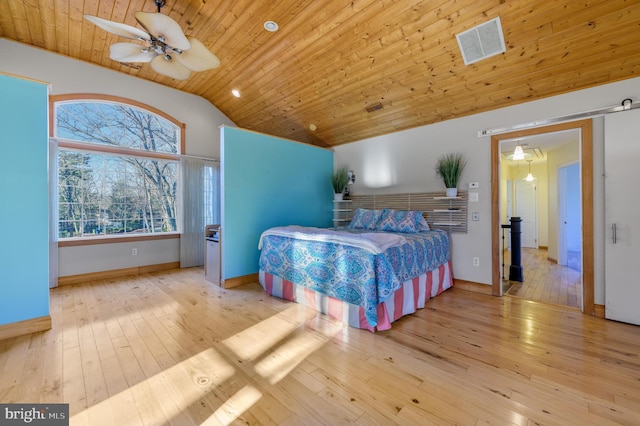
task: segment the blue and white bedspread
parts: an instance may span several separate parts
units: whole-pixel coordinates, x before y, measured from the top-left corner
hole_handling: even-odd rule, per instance
[[[328,242],[322,240],[318,233],[318,228],[310,228],[313,236],[308,238],[304,237],[304,229],[297,227],[289,237],[282,227],[273,232],[266,231],[261,237],[261,253],[259,263],[260,270],[329,296],[363,307],[368,322],[372,327],[377,325],[376,306],[392,295],[404,282],[435,269],[450,260],[450,255],[448,234],[441,230],[432,230],[413,234],[405,233],[380,233],[384,235],[396,235],[395,243],[390,243],[391,239],[384,237],[388,245],[384,250],[359,247],[355,244],[335,242],[335,231],[329,232]],[[378,233],[379,232],[340,228],[340,232],[357,235]],[[371,235],[365,235],[365,239],[371,240]]]

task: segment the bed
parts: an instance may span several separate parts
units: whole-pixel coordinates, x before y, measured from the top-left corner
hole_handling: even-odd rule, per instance
[[[328,229],[294,226],[277,227],[266,230],[260,238],[259,282],[268,294],[305,305],[353,327],[375,331],[390,329],[393,322],[424,307],[427,300],[438,295],[453,285],[448,233],[442,230],[430,229],[420,212],[388,209],[372,210],[357,208],[349,226]]]

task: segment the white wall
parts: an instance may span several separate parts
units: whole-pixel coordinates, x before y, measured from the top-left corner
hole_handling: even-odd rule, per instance
[[[0,72],[8,73],[50,83],[50,94],[55,95],[74,93],[97,93],[125,97],[157,108],[186,124],[186,154],[211,158],[219,158],[220,148],[220,125],[235,126],[232,122],[208,101],[202,98],[136,77],[12,41],[0,37]],[[63,276],[179,261],[179,239],[171,239],[141,243],[121,243],[59,248],[59,275]],[[138,256],[132,256],[130,250],[138,247]]]
[[[636,102],[640,101],[640,77],[482,113],[347,144],[335,148],[335,166],[347,165],[359,176],[353,187],[354,194],[398,193],[437,190],[444,189],[436,175],[434,165],[438,156],[444,153],[457,151],[465,153],[469,161],[462,177],[461,189],[473,180],[479,182],[479,203],[469,203],[469,212],[478,211],[480,215],[480,222],[469,221],[468,234],[452,234],[453,273],[456,278],[487,284],[491,284],[491,226],[490,137],[477,137],[478,130],[501,127],[588,111],[619,104],[624,98],[631,98]],[[595,296],[595,303],[604,304],[604,242],[603,147],[604,131],[602,118],[594,118],[594,192]],[[472,257],[480,257],[480,267],[472,267]]]

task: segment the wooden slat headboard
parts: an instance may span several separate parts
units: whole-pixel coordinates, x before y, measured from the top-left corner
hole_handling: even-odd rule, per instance
[[[434,192],[399,194],[383,195],[354,195],[350,197],[353,212],[356,208],[377,209],[389,208],[389,209],[422,211],[430,227],[434,229],[441,229],[451,232],[467,233],[468,217],[468,192],[459,190],[457,198],[446,198],[444,192]]]

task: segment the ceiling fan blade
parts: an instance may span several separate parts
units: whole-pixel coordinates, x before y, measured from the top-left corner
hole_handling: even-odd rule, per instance
[[[174,48],[182,50],[188,50],[191,46],[189,41],[184,34],[178,23],[168,16],[161,13],[141,12],[136,12],[135,16],[138,21],[153,37],[158,38],[162,37],[165,43]]]
[[[220,67],[220,61],[217,56],[207,49],[205,45],[196,39],[191,37],[187,37],[191,44],[191,48],[182,52],[181,54],[174,54],[173,57],[187,68],[193,71],[203,71],[215,68]]]
[[[84,15],[85,19],[86,19],[102,29],[122,37],[133,39],[150,40],[150,36],[144,31],[129,25],[117,22],[111,21],[91,15]]]
[[[154,71],[161,74],[165,75],[177,80],[185,80],[189,78],[191,71],[172,58],[171,60],[167,60],[165,56],[159,55],[152,59],[150,64]]]
[[[155,51],[151,51],[140,44],[124,42],[115,43],[110,46],[110,58],[120,62],[150,62],[156,55]]]

